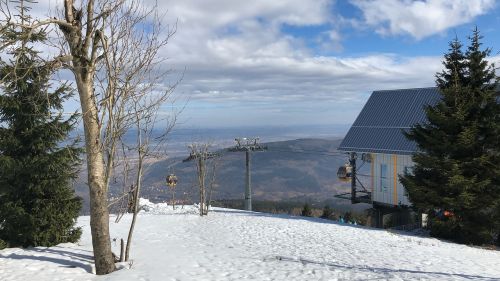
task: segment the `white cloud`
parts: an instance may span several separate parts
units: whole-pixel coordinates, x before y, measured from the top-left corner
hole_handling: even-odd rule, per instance
[[[165,18],[172,23],[178,19],[178,31],[162,54],[169,58],[169,67],[180,70],[186,68],[185,76],[176,93],[189,95],[192,103],[207,105],[207,110],[186,108],[188,123],[204,123],[214,120],[236,121],[235,116],[239,113],[247,117],[277,123],[296,122],[351,123],[371,91],[381,89],[434,86],[434,73],[441,68],[440,57],[424,57],[410,58],[389,54],[376,54],[359,57],[347,57],[319,56],[311,51],[301,39],[282,32],[281,24],[304,26],[325,24],[334,29],[321,35],[329,38],[332,44],[324,48],[342,48],[337,45],[342,36],[332,24],[332,1],[287,1],[273,0],[250,1],[215,0],[211,1],[161,1],[160,11],[168,11]]]
[[[176,91],[177,95],[190,96],[190,102],[183,114],[188,123],[207,124],[211,120],[229,123],[241,122],[233,116],[240,114],[242,119],[262,120],[262,124],[305,123],[348,123],[353,121],[371,91],[381,89],[434,86],[434,75],[441,67],[441,57],[404,57],[392,54],[374,54],[357,57],[321,56],[314,53],[300,38],[283,32],[282,25],[302,26],[327,25],[332,29],[321,34],[324,38],[320,41],[324,48],[339,49],[343,37],[333,19],[333,1],[325,0],[308,1],[298,0],[260,0],[250,1],[216,0],[207,1],[191,0],[175,1],[158,1],[160,13],[165,13],[164,21],[173,24],[178,21],[177,32],[165,49],[161,51],[161,56],[169,58],[165,66],[181,72],[186,68],[184,79]],[[173,75],[165,78],[165,85],[174,82],[178,76]],[[53,3],[61,0],[47,0]]]
[[[431,58],[425,57],[412,59],[383,54],[353,58],[329,57],[318,57],[305,47],[300,38],[292,37],[280,31],[280,24],[312,25],[331,22],[327,11],[331,4],[327,1],[245,1],[219,0],[208,3],[204,1],[161,1],[161,10],[168,10],[167,17],[172,22],[179,18],[178,32],[164,51],[164,55],[170,57],[170,66],[177,69],[187,68],[186,75],[179,90],[191,94],[192,98],[215,101],[264,99],[281,100],[345,100],[375,89],[414,86],[424,86],[433,85],[433,75],[440,67],[440,58]],[[340,40],[341,35],[335,31],[326,34],[334,42]],[[422,72],[423,67],[427,68],[427,72]]]
[[[495,7],[495,0],[420,0],[416,1],[408,0],[351,0],[351,3],[359,8],[363,12],[365,24],[376,29],[377,32],[384,35],[409,35],[417,39],[419,39],[442,32],[452,27],[473,21],[476,17],[486,13]]]

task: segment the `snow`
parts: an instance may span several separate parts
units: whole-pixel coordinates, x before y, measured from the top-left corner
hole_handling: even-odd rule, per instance
[[[178,207],[175,211],[165,204],[153,204],[147,201],[140,201],[145,210],[140,213],[136,228],[131,255],[133,261],[119,265],[122,269],[105,276],[95,276],[92,264],[92,250],[88,217],[81,217],[78,222],[83,228],[83,236],[78,244],[64,244],[48,248],[39,247],[26,249],[12,248],[0,251],[0,280],[187,280],[500,280],[500,252],[450,243],[431,238],[425,238],[364,227],[338,223],[326,220],[215,208],[205,217],[198,217],[196,206]],[[111,243],[115,254],[119,252],[119,239],[126,237],[131,217],[126,215],[117,225],[111,217],[111,236],[117,239]]]

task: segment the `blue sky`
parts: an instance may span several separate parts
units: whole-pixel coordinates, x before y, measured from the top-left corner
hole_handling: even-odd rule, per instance
[[[317,43],[317,37],[322,33],[328,32],[333,28],[331,23],[327,23],[319,25],[301,26],[297,26],[284,24],[282,27],[282,32],[298,38],[302,38],[307,41],[308,47],[313,50],[315,55],[336,56],[362,56],[375,53],[392,53],[407,56],[432,56],[441,54],[446,50],[446,46],[450,39],[457,35],[461,40],[466,41],[471,30],[477,25],[485,36],[484,41],[486,46],[500,46],[500,37],[496,27],[500,25],[500,13],[498,9],[498,5],[493,1],[484,1],[486,9],[483,14],[473,17],[461,24],[454,25],[421,38],[416,38],[415,34],[408,33],[393,35],[388,34],[386,35],[374,32],[374,27],[368,28],[362,28],[346,24],[339,28],[339,32],[343,38],[340,44],[341,48],[332,50],[324,50]],[[359,20],[363,18],[363,11],[349,1],[334,1],[331,9],[332,17],[334,13],[353,20]],[[409,3],[412,1],[379,1],[382,2],[394,2]],[[427,1],[419,1],[424,3]],[[492,6],[488,6],[489,2]],[[451,3],[454,1],[447,1]],[[404,5],[407,7],[411,5]]]
[[[158,3],[160,11],[165,12],[165,24],[177,24],[177,33],[160,55],[169,58],[163,67],[172,69],[173,73],[165,79],[165,84],[172,83],[184,72],[183,80],[175,93],[177,100],[173,107],[185,107],[179,119],[180,125],[186,127],[277,126],[315,124],[351,124],[373,90],[433,86],[435,73],[441,69],[441,60],[448,47],[448,42],[456,36],[465,43],[471,30],[477,25],[484,36],[484,45],[493,49],[491,61],[499,61],[500,41],[500,2],[493,0],[274,0],[213,0],[209,1],[191,0],[163,0]],[[61,0],[45,0],[53,6]],[[144,0],[146,6],[154,1]],[[166,112],[170,111],[170,105],[165,107]]]

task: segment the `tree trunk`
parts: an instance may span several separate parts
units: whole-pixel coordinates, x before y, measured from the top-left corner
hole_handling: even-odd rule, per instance
[[[204,155],[201,154],[203,153],[199,153],[198,160],[198,170],[200,198],[200,207],[199,205],[200,211],[200,216],[204,216],[205,193],[205,186],[204,182],[205,178],[205,162]]]
[[[81,104],[83,117],[87,162],[89,192],[90,194],[90,223],[96,272],[99,275],[107,274],[116,270],[111,249],[111,244],[109,232],[109,213],[107,205],[107,187],[105,183],[105,171],[100,140],[100,136],[99,123],[97,119],[97,110],[96,106],[93,102],[93,86],[90,80],[83,75],[85,71],[81,69],[75,71],[75,76]]]
[[[139,210],[139,201],[141,186],[143,170],[143,164],[144,154],[142,142],[141,128],[137,128],[138,130],[138,145],[139,149],[138,162],[139,160],[136,182],[136,189],[134,193],[134,209],[133,216],[128,235],[125,253],[125,261],[129,260],[130,249],[131,247],[133,234]]]
[[[124,240],[122,239],[120,239],[120,262],[124,262],[125,261],[124,252]]]

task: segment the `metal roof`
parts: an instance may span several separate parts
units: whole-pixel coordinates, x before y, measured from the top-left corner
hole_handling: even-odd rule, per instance
[[[374,91],[370,97],[340,145],[338,149],[342,151],[369,152],[376,153],[399,154],[413,154],[417,149],[415,142],[407,140],[403,133],[417,123],[422,123],[426,121],[425,106],[435,104],[441,96],[437,87],[427,88],[404,89],[392,90]]]

